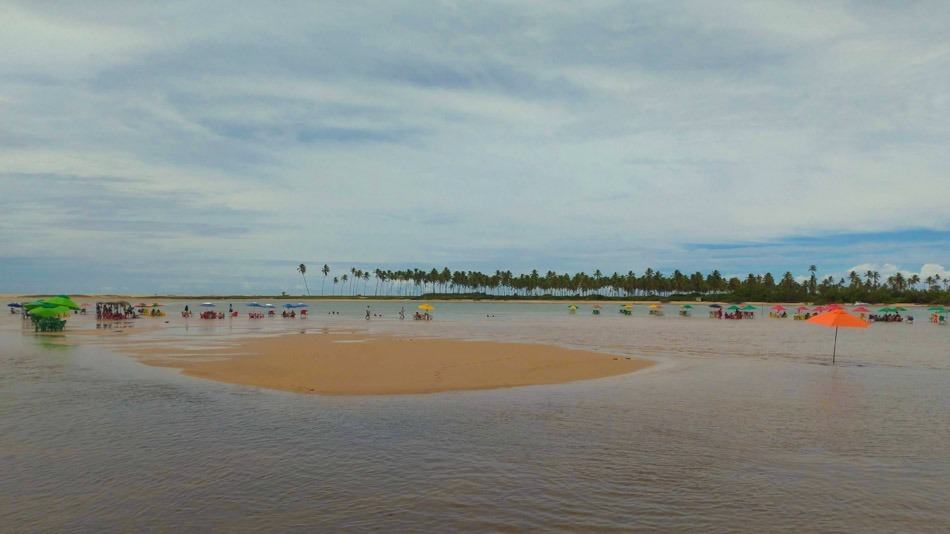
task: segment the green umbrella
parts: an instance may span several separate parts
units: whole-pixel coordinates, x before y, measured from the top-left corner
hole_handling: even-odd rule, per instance
[[[903,307],[899,306],[895,306],[894,309],[899,312],[902,311],[907,311],[907,309]]]
[[[80,309],[80,306],[75,303],[70,297],[62,295],[41,300],[44,302],[68,308],[74,310]]]
[[[61,305],[56,307],[38,307],[30,310],[30,315],[34,317],[45,318],[54,317],[58,317],[69,314],[70,309]]]
[[[727,308],[727,310],[736,311],[742,310],[741,309],[740,307],[736,305],[732,305]]]
[[[942,306],[934,306],[929,308],[929,311],[939,312],[942,313],[946,311],[946,309]]]
[[[689,304],[687,304],[680,306],[684,309],[692,309],[693,307],[693,306]]]
[[[878,312],[883,313],[893,313],[899,311],[895,308],[891,307],[886,307],[879,309]]]
[[[757,307],[752,305],[747,305],[742,308],[743,311],[756,311],[757,309]]]

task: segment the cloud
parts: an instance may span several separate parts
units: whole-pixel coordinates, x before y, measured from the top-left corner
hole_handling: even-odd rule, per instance
[[[704,2],[626,4],[603,0],[579,4],[555,2],[443,3],[293,2],[231,6],[177,2],[146,4],[9,2],[0,7],[8,31],[0,39],[0,204],[11,216],[0,229],[0,263],[54,249],[104,262],[147,261],[157,253],[229,264],[238,279],[258,280],[264,258],[391,264],[439,262],[463,268],[662,269],[796,272],[815,262],[830,273],[858,264],[948,264],[947,158],[950,69],[950,11],[944,3],[765,2],[729,3],[711,11]],[[53,212],[52,224],[39,224],[40,214]],[[28,270],[5,284],[23,284]]]

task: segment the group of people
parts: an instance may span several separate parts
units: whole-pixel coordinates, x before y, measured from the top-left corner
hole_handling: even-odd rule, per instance
[[[96,316],[97,320],[116,320],[133,319],[138,317],[134,309],[130,304],[122,302],[96,302]]]
[[[882,315],[872,314],[869,317],[869,321],[874,322],[904,322],[913,323],[914,319],[911,315],[904,317],[899,313],[886,313]]]

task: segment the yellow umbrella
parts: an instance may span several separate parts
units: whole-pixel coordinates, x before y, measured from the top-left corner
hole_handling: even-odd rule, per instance
[[[652,309],[658,309],[662,307],[660,304],[651,304],[650,307]]]
[[[623,305],[623,308],[628,310],[633,308],[633,304],[628,304],[630,303]]]
[[[425,303],[427,304],[422,304],[418,306],[418,309],[430,312],[434,310],[434,308],[432,305]]]

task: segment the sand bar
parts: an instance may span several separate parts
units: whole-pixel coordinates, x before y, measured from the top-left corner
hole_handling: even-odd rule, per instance
[[[543,345],[394,337],[363,334],[294,334],[272,337],[243,339],[227,346],[198,351],[155,348],[131,350],[151,365],[178,368],[186,375],[231,383],[304,393],[340,395],[393,394],[412,394],[563,383],[625,374],[653,365],[651,361],[615,355]]]

